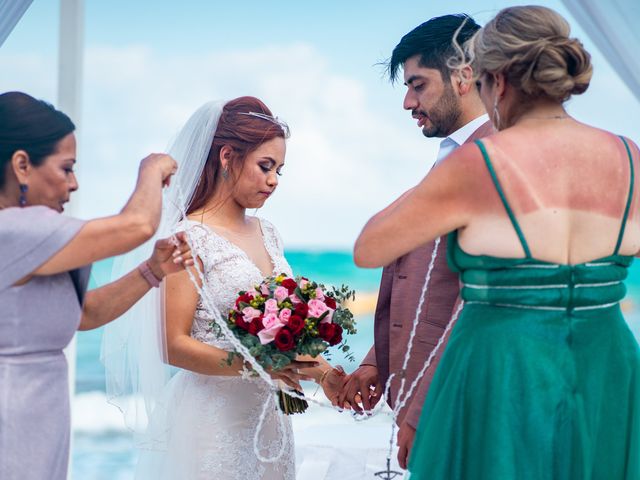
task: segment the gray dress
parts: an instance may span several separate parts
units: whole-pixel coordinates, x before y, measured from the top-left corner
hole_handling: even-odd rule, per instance
[[[54,275],[33,277],[23,285],[13,286],[48,260],[77,234],[85,222],[63,216],[48,207],[37,206],[24,208],[11,208],[0,210],[0,480],[66,480],[69,453],[70,421],[67,364],[62,350],[70,341],[79,324],[81,313],[81,304],[88,281],[90,267]]]

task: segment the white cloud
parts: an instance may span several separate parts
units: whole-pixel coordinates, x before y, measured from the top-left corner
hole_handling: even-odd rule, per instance
[[[123,205],[134,185],[138,161],[149,152],[163,150],[172,136],[199,105],[211,99],[253,95],[263,99],[276,114],[287,120],[291,128],[285,171],[278,191],[260,213],[274,222],[288,245],[349,248],[367,219],[406,188],[416,183],[427,170],[426,160],[435,157],[435,147],[424,140],[417,129],[395,124],[368,90],[366,83],[331,70],[329,62],[307,44],[271,46],[239,51],[213,52],[208,55],[166,55],[143,46],[119,48],[90,46],[86,53],[83,123],[79,168],[81,185],[75,209],[78,215],[87,218],[115,212]],[[19,70],[38,78],[38,62],[20,59]],[[26,81],[23,89],[38,94],[46,90]],[[389,86],[390,97],[395,95]]]

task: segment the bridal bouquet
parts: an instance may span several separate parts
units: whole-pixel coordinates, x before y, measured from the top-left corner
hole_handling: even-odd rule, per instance
[[[229,328],[264,368],[281,369],[295,359],[297,355],[307,355],[314,357],[322,353],[330,357],[329,347],[335,346],[344,353],[347,359],[354,361],[343,335],[356,333],[355,322],[352,314],[344,305],[347,300],[355,298],[355,292],[344,285],[339,289],[331,286],[331,291],[324,286],[303,277],[291,278],[283,274],[266,279],[252,290],[240,292],[235,302],[235,308],[230,310],[228,316]],[[296,413],[304,411],[307,406],[306,402],[283,393],[280,397],[280,407],[286,413]],[[240,353],[231,351],[228,358],[229,364]]]

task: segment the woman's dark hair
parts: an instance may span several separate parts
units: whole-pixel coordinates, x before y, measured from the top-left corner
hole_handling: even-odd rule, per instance
[[[251,112],[272,117],[271,111],[261,100],[250,96],[243,96],[230,101],[224,105],[216,130],[210,151],[199,183],[195,190],[193,198],[187,210],[188,214],[201,209],[214,194],[218,178],[221,174],[220,150],[225,146],[232,147],[232,156],[229,169],[233,176],[240,175],[246,156],[264,143],[278,137],[288,138],[288,126],[257,116],[247,114]]]
[[[7,167],[14,153],[19,150],[24,150],[29,156],[30,162],[35,166],[41,165],[45,158],[54,153],[60,140],[75,130],[75,126],[66,114],[62,113],[46,102],[34,98],[22,92],[8,92],[0,95],[0,189],[4,186]]]
[[[411,57],[419,55],[419,66],[440,70],[442,77],[446,82],[451,72],[448,61],[457,55],[454,39],[462,46],[481,28],[468,14],[453,14],[433,18],[423,23],[405,35],[394,49],[391,57],[386,64],[388,74],[391,81],[395,82],[401,67]]]

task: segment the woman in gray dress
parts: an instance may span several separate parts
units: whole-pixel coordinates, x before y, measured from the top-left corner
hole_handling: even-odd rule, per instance
[[[92,329],[108,323],[122,314],[165,276],[194,263],[183,235],[158,241],[150,258],[121,279],[85,294],[91,262],[128,252],[152,237],[160,220],[162,187],[168,183],[176,168],[175,160],[165,154],[153,154],[142,160],[135,190],[126,205],[118,215],[87,221],[61,216],[64,206],[78,186],[73,170],[76,147],[73,124],[67,116],[50,105],[19,92],[0,94],[0,479],[5,480],[61,480],[66,478],[69,452],[70,427],[67,364],[62,350],[69,342],[77,329]]]

